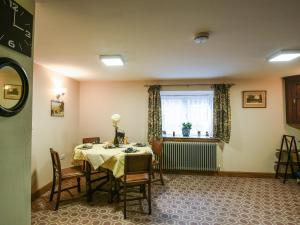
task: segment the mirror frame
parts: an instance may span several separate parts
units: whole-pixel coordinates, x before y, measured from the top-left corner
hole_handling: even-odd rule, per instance
[[[2,107],[0,104],[0,116],[8,117],[13,116],[20,112],[24,107],[26,103],[28,97],[29,91],[29,84],[27,75],[25,71],[21,66],[19,63],[12,59],[4,57],[1,57],[0,60],[0,69],[7,66],[13,68],[18,74],[21,80],[22,84],[22,93],[20,99],[16,105],[10,108],[8,108]]]

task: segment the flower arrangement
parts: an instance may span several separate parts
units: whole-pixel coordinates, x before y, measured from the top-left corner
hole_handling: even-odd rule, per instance
[[[117,127],[118,123],[120,120],[121,116],[118,114],[113,114],[111,117],[113,124],[114,127]]]

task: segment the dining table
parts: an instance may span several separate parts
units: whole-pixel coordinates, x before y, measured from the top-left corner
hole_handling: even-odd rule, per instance
[[[89,144],[83,144],[77,145],[74,149],[73,160],[75,164],[81,161],[84,161],[86,166],[85,166],[87,193],[87,200],[88,202],[92,201],[92,196],[95,191],[100,190],[104,190],[100,188],[105,184],[104,182],[97,186],[96,188],[92,189],[91,178],[91,174],[92,170],[106,169],[109,175],[109,179],[106,180],[109,182],[109,187],[107,191],[109,194],[109,202],[113,202],[113,181],[123,176],[124,174],[124,166],[125,158],[126,154],[141,154],[150,153],[154,156],[151,148],[152,147],[146,144],[138,143],[121,144],[117,147],[111,145],[105,144]]]

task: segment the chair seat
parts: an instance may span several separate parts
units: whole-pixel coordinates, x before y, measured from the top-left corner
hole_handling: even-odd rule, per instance
[[[149,177],[147,173],[142,173],[144,174],[140,174],[128,175],[126,177],[126,182],[127,184],[134,183],[145,182],[149,181]],[[125,182],[124,177],[124,176],[120,178],[123,183]]]
[[[63,169],[62,170],[62,178],[69,178],[81,176],[84,176],[84,172],[83,174],[81,167],[79,166],[75,166],[77,167],[71,167]]]

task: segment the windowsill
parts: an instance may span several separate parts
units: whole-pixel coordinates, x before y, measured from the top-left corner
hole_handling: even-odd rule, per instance
[[[178,136],[172,137],[174,136],[165,136],[167,135],[163,136],[163,141],[169,141],[186,142],[220,142],[220,139],[211,137],[201,136],[192,136],[188,137]]]

